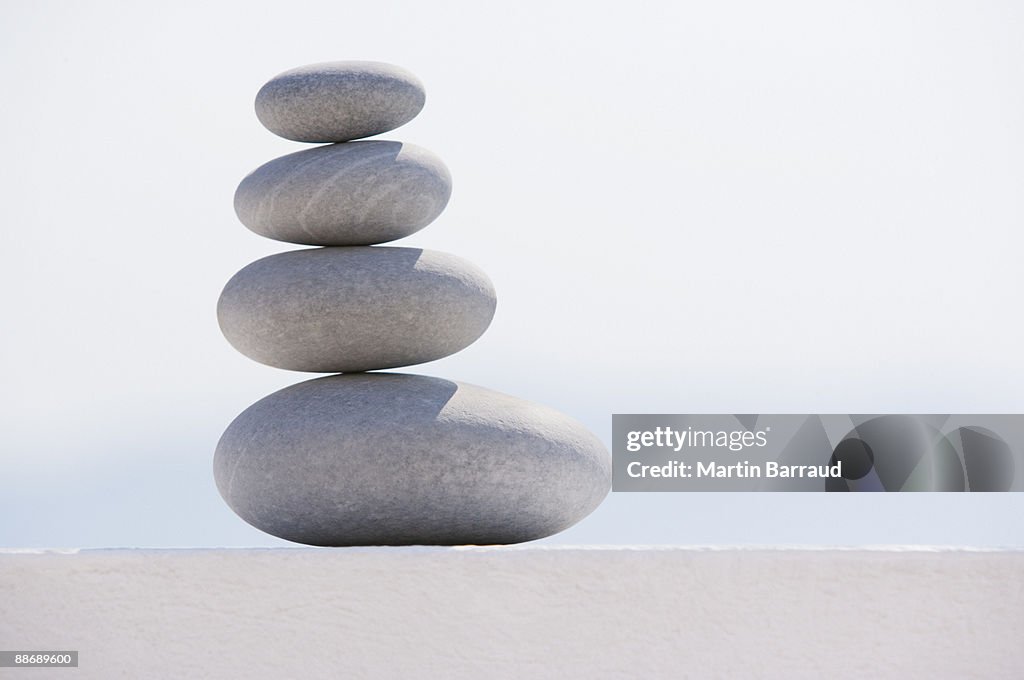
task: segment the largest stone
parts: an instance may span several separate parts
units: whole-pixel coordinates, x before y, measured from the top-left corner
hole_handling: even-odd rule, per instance
[[[496,295],[487,275],[467,261],[447,253],[410,248],[380,247],[340,247],[291,251],[265,257],[241,269],[226,285],[218,302],[217,315],[223,334],[236,349],[256,361],[283,369],[318,372],[353,372],[413,365],[445,357],[468,346],[487,329],[496,307]]]
[[[230,507],[243,519],[263,531],[291,541],[324,546],[435,544],[506,544],[541,538],[565,529],[591,513],[610,489],[610,456],[599,440],[574,420],[552,409],[476,386],[431,377],[396,374],[354,374],[320,378],[285,388],[252,405],[231,423],[217,446],[213,468],[218,489]]]

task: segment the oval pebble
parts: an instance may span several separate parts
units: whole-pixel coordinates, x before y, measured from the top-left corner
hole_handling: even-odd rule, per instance
[[[308,65],[289,70],[274,77],[259,90],[255,102],[256,115],[262,124],[273,133],[294,141],[319,143],[348,141],[378,134],[392,130],[413,119],[421,110],[426,99],[423,85],[414,75],[399,67],[386,63],[363,61],[338,61]]]
[[[241,353],[261,363],[290,370],[321,372],[355,372],[411,365],[439,359],[467,347],[487,329],[496,307],[495,291],[486,275],[471,263],[447,253],[410,248],[380,247],[302,249],[271,255],[247,265],[226,284],[217,306],[218,321],[226,338]]]
[[[369,245],[387,242],[410,235],[433,221],[445,209],[451,193],[451,176],[442,161],[429,151],[411,144],[388,141],[363,141],[317,147],[277,158],[259,167],[244,178],[235,192],[234,207],[239,220],[253,232],[272,239],[306,245]]]
[[[576,421],[552,409],[480,387],[432,377],[402,374],[353,374],[319,378],[285,388],[253,404],[232,422],[218,442],[214,462],[215,479],[221,495],[238,515],[257,528],[286,540],[319,546],[504,544],[533,540],[564,530],[593,511],[608,493],[611,475],[609,454],[600,441]]]

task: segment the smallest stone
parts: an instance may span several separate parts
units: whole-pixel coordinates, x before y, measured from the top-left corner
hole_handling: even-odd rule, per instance
[[[425,104],[425,92],[422,84],[414,75],[399,67],[387,63],[364,61],[339,61],[302,66],[277,75],[265,84],[257,94],[255,104],[256,115],[262,124],[273,133],[294,141],[317,143],[341,142],[377,135],[394,129],[413,119]]]

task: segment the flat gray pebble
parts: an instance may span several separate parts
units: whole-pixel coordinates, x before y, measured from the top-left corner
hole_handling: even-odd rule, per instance
[[[451,177],[444,163],[428,150],[410,144],[391,141],[362,141],[311,148],[274,159],[256,169],[243,179],[235,192],[234,205],[237,216],[244,225],[256,233],[272,239],[307,245],[369,245],[387,242],[410,235],[432,222],[445,209],[451,193]]]
[[[476,386],[432,377],[398,374],[351,374],[313,379],[278,391],[249,407],[232,422],[218,443],[214,463],[215,480],[222,496],[237,514],[258,529],[287,540],[320,546],[504,544],[538,539],[568,528],[596,508],[610,490],[610,456],[601,442],[578,422],[550,408]]]
[[[379,134],[392,130],[413,119],[421,110],[425,102],[425,92],[422,84],[414,75],[399,67],[387,63],[364,61],[339,61],[308,65],[289,70],[274,77],[259,90],[255,102],[256,115],[262,124],[273,133],[293,141],[323,143],[347,141]]]
[[[410,248],[382,247],[309,248],[272,255],[245,266],[226,284],[217,306],[218,321],[225,336],[237,350],[256,361],[280,368],[316,372],[356,372],[417,364],[445,357],[467,347],[487,329],[496,308],[496,295],[487,275],[467,261],[447,253]]]

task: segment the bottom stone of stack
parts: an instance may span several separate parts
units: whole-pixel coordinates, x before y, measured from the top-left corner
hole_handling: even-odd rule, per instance
[[[295,542],[322,546],[507,544],[539,539],[570,527],[595,509],[610,490],[610,456],[599,440],[576,421],[552,409],[477,386],[418,375],[373,373],[336,375],[310,380],[281,390],[252,405],[231,423],[217,446],[213,469],[218,489],[230,507],[247,522],[268,533]]]

